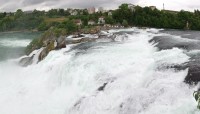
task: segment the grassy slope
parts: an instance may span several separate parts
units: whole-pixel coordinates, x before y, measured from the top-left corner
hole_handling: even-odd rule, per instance
[[[64,17],[52,18],[50,18],[46,17],[45,20],[46,23],[58,22],[62,22],[66,20],[68,18]]]

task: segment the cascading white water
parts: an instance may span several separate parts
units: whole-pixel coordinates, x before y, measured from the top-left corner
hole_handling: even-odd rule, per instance
[[[187,74],[187,70],[181,71],[176,71],[173,69],[168,69],[164,67],[183,63],[188,61],[189,57],[183,53],[183,50],[176,48],[169,50],[158,51],[156,47],[148,41],[155,36],[161,34],[156,30],[151,29],[149,30],[129,29],[129,31],[135,31],[135,33],[131,35],[126,34],[127,38],[122,35],[117,36],[117,42],[98,42],[84,50],[76,48],[72,50],[72,45],[67,46],[67,48],[56,51],[52,51],[42,62],[23,68],[17,65],[15,60],[6,61],[0,63],[0,114],[195,114],[199,113],[196,109],[196,103],[192,96],[193,90],[195,90],[182,82]],[[98,91],[98,88],[107,83],[103,91]],[[117,32],[113,30],[109,32]]]

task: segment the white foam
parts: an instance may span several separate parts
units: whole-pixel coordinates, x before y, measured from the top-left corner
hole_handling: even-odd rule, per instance
[[[3,39],[1,40],[0,41],[0,45],[8,47],[25,47],[32,41],[29,39]]]
[[[51,51],[47,57],[41,62],[37,64],[22,68],[11,63],[0,63],[0,113],[3,114],[132,114],[182,114],[199,113],[196,109],[196,103],[192,96],[193,89],[188,87],[183,81],[188,71],[175,71],[172,69],[155,69],[160,65],[167,64],[169,65],[180,64],[188,61],[188,56],[184,54],[182,50],[176,48],[159,52],[157,50],[149,41],[155,35],[144,30],[138,30],[141,34],[128,35],[127,39],[122,42],[111,43],[107,45],[98,45],[95,47],[88,50],[79,51],[75,50],[70,51],[71,46],[67,46],[67,48],[57,51]],[[96,90],[105,83],[108,83],[104,90],[100,92]]]
[[[153,33],[157,33],[162,30],[163,30],[165,29],[161,29],[151,28],[147,28],[146,31]]]
[[[140,29],[135,28],[132,28],[128,29],[116,29],[108,30],[109,33],[113,33],[123,31],[127,31],[127,32],[131,31],[140,30]]]

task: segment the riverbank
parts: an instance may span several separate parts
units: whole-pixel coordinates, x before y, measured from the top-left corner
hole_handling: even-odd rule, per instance
[[[18,30],[14,31],[8,31],[0,32],[1,33],[13,33],[26,32],[41,32],[43,31],[39,31],[35,29],[36,30],[20,30],[16,31]]]

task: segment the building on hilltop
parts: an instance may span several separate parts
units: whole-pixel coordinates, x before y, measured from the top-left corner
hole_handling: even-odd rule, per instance
[[[92,8],[87,8],[89,14],[91,14],[95,13],[95,7],[90,7]]]
[[[81,19],[78,19],[74,20],[74,22],[77,26],[81,26],[82,24],[82,23]]]
[[[70,12],[70,16],[71,15],[75,16],[78,15],[78,11],[76,10],[70,10],[69,14]]]
[[[98,23],[99,24],[105,24],[105,19],[102,15],[100,18],[99,16]]]

